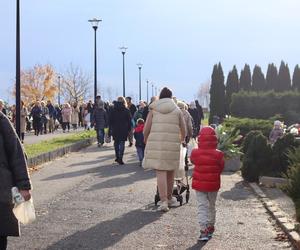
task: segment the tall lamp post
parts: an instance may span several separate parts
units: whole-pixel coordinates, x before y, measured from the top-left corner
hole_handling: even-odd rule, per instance
[[[147,86],[147,104],[149,104],[149,80],[146,80]]]
[[[123,56],[123,95],[125,98],[126,94],[125,79],[125,55],[126,51],[128,48],[123,46],[123,47],[118,48],[120,49]]]
[[[101,19],[93,18],[95,19],[87,20],[91,23],[94,30],[94,101],[96,104],[97,88],[97,30],[99,23],[99,22],[103,21]]]
[[[137,64],[139,71],[139,100],[142,100],[141,85],[141,71],[143,64],[139,63]]]
[[[154,95],[154,84],[152,82],[152,98]]]
[[[58,75],[58,104],[60,107],[61,103],[60,99],[61,89],[61,77],[62,76]]]
[[[20,139],[21,131],[20,121],[21,119],[21,88],[20,59],[20,1],[18,0],[16,2],[16,130],[17,134],[19,137]]]

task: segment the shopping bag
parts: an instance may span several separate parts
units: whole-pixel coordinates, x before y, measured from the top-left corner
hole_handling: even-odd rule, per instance
[[[31,223],[36,219],[35,210],[33,202],[33,201],[32,197],[30,200],[17,204],[16,203],[14,209],[13,207],[13,212],[18,221],[25,225]]]
[[[182,146],[182,144],[180,150],[180,155],[179,166],[178,168],[175,172],[175,178],[178,179],[182,179],[185,175],[185,159],[187,151],[187,148]]]
[[[188,144],[187,147],[187,151],[188,157],[190,157],[193,150],[193,149],[197,148],[197,143],[195,139],[191,139]]]

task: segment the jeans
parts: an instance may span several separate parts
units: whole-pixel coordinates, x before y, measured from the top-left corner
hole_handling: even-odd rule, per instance
[[[125,149],[125,141],[114,141],[115,154],[117,159],[121,159],[122,161],[124,153]]]
[[[196,195],[198,206],[198,216],[200,227],[201,230],[205,230],[208,226],[214,226],[216,217],[216,211],[215,206],[217,195],[218,192],[202,192],[196,191]]]
[[[97,137],[97,139],[98,143],[103,144],[104,142],[104,129],[96,129]]]
[[[139,146],[136,147],[137,151],[138,158],[140,162],[143,161],[144,157],[144,152],[145,148],[143,147],[137,147]]]

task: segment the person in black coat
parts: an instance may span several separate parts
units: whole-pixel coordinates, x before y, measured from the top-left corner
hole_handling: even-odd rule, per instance
[[[193,138],[197,138],[199,134],[201,122],[201,117],[200,119],[199,113],[196,107],[195,102],[191,102],[190,106],[189,107],[188,111],[190,114],[193,120]]]
[[[21,143],[12,125],[6,116],[0,111],[0,158],[1,162],[0,167],[0,249],[2,250],[7,248],[7,236],[19,236],[20,234],[19,224],[12,211],[13,208],[11,190],[15,185],[19,190],[25,201],[29,200],[31,197],[30,193],[31,185],[27,168],[27,164]]]
[[[200,124],[202,119],[203,120],[204,119],[204,115],[203,110],[201,105],[200,105],[198,100],[195,100],[196,109],[197,109],[200,119]]]
[[[99,101],[94,107],[93,118],[93,124],[97,134],[98,147],[101,147],[104,143],[104,128],[107,128],[108,126],[108,118],[107,113],[104,108],[104,103],[103,101]]]
[[[132,120],[133,119],[134,115],[137,110],[137,108],[132,102],[132,98],[130,97],[126,97],[127,106],[130,112]],[[129,146],[130,148],[133,144],[133,128],[132,128],[129,133],[128,136],[129,144]]]
[[[123,159],[124,152],[125,148],[125,143],[127,139],[129,133],[132,129],[131,120],[131,116],[130,112],[126,107],[126,102],[124,97],[119,97],[117,101],[118,102],[114,102],[114,106],[110,113],[110,117],[109,122],[111,132],[113,137],[115,150],[116,159],[115,161],[122,165],[124,164]]]
[[[42,126],[42,121],[41,123],[42,115],[42,110],[41,105],[39,101],[36,101],[35,105],[34,106],[31,111],[30,116],[32,117],[33,121],[33,128],[35,132],[35,136],[36,135],[38,136],[41,130]]]

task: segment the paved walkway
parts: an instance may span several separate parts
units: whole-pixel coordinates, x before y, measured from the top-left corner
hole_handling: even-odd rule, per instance
[[[26,134],[25,137],[24,144],[33,144],[37,143],[41,141],[48,140],[55,138],[57,138],[63,135],[65,135],[77,133],[84,130],[81,128],[80,128],[76,130],[71,129],[70,132],[62,133],[64,132],[60,129],[56,131],[53,133],[49,133],[37,136],[33,133],[31,132]]]
[[[106,249],[207,249],[215,250],[252,249],[291,249],[289,243],[275,241],[276,231],[267,213],[260,203],[247,187],[243,185],[240,175],[234,174],[223,174],[222,179],[222,188],[218,197],[217,207],[218,209],[216,231],[215,236],[206,244],[198,244],[199,227],[197,221],[197,211],[194,192],[192,192],[190,203],[183,206],[171,209],[168,213],[158,212],[153,204],[156,185],[154,173],[150,171],[145,171],[137,165],[133,149],[126,148],[127,152],[125,161],[129,164],[123,166],[113,165],[114,155],[111,147],[99,149],[94,145],[82,151],[44,165],[40,171],[33,174],[32,179],[34,187],[33,195],[37,211],[37,221],[30,225],[22,228],[23,237],[9,239],[9,249],[14,250],[38,249],[63,250],[87,249],[91,250]]]

